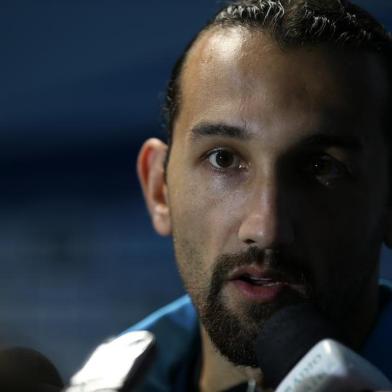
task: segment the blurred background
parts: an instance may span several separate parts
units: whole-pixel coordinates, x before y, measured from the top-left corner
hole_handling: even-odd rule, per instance
[[[181,0],[162,1],[56,0],[0,0],[0,190],[0,342],[33,347],[52,359],[66,379],[78,369],[93,348],[105,338],[117,334],[152,311],[183,293],[173,259],[170,239],[161,239],[152,230],[135,175],[136,155],[144,139],[151,136],[165,137],[160,118],[160,106],[171,67],[186,44],[218,7],[214,0],[185,1]],[[388,0],[357,0],[391,29],[392,25],[392,2]],[[392,279],[392,256],[384,249],[382,275]]]

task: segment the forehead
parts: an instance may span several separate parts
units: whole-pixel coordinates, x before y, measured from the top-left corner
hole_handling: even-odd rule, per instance
[[[196,123],[206,121],[230,122],[233,126],[246,126],[256,131],[263,127],[268,127],[284,116],[287,123],[297,124],[296,131],[302,128],[319,126],[320,121],[333,123],[340,115],[346,123],[351,121],[381,127],[381,116],[387,100],[386,77],[383,67],[375,55],[342,51],[325,46],[282,49],[269,35],[262,31],[236,27],[234,28],[213,28],[204,32],[191,49],[186,60],[181,77],[181,96],[180,109],[174,129],[175,136],[188,131]]]

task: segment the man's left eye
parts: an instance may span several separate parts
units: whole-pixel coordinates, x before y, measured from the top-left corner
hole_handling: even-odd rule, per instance
[[[241,164],[241,160],[237,155],[230,151],[225,149],[219,149],[211,152],[207,155],[208,160],[212,166],[218,169],[231,169],[240,168]]]
[[[334,158],[329,155],[324,155],[320,156],[314,157],[307,162],[304,169],[305,173],[318,181],[322,184],[328,186],[332,185],[334,181],[338,180],[347,176],[350,173],[345,164]]]

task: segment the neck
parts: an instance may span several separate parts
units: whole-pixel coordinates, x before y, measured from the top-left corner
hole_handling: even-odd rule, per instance
[[[241,383],[246,382],[251,379],[256,380],[259,384],[261,381],[261,370],[248,367],[236,366],[223,356],[220,353],[215,347],[211,341],[205,329],[201,326],[202,352],[202,365],[199,383],[199,388],[201,392],[213,392],[225,390]]]
[[[353,304],[345,323],[345,328],[346,336],[348,337],[347,344],[355,350],[359,350],[361,348],[372,329],[376,321],[379,310],[379,290],[377,280],[373,287],[363,291],[362,299],[357,300],[355,304]]]

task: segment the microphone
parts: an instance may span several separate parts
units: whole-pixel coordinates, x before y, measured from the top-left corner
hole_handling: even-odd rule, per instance
[[[63,384],[62,380],[55,366],[43,355],[35,350],[18,347],[4,349],[0,351],[0,390],[10,392],[57,392],[61,391]]]
[[[265,386],[272,388],[278,392],[298,392],[302,391],[313,392],[347,392],[363,390],[384,390],[392,388],[391,382],[375,367],[352,350],[340,343],[343,339],[341,334],[310,304],[300,304],[287,307],[277,312],[266,321],[256,341],[256,353],[259,365],[263,373]]]

